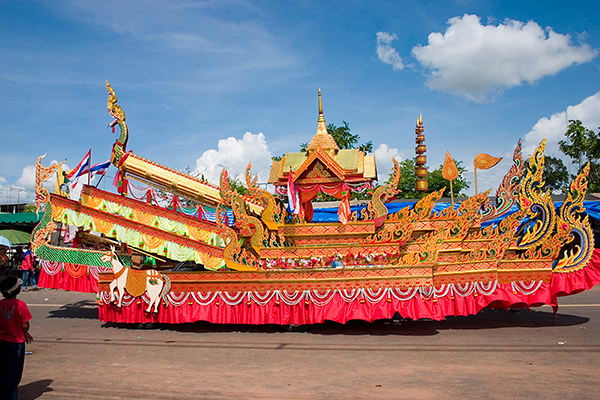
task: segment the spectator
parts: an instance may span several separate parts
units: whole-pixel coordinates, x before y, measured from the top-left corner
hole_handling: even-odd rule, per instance
[[[27,249],[24,255],[22,265],[23,275],[22,290],[27,292],[27,285],[31,283],[32,290],[37,290],[37,284],[34,263],[34,256],[27,244]]]
[[[11,263],[11,267],[13,268],[17,268],[21,266],[22,265],[23,257],[23,251],[21,246],[17,246],[16,245],[14,254],[12,256]]]
[[[0,399],[17,399],[18,393],[18,386],[21,380],[24,365],[25,351],[25,343],[31,343],[33,339],[29,332],[31,315],[26,304],[22,301],[16,298],[19,293],[22,284],[21,279],[11,276],[3,279],[0,285],[0,290],[4,298],[0,303]]]
[[[33,264],[35,276],[35,281],[36,283],[39,282],[39,279],[41,271],[41,266],[39,257],[37,255],[33,254]]]
[[[5,275],[7,270],[9,266],[9,259],[6,251],[6,247],[4,246],[0,246],[0,273],[3,277]]]

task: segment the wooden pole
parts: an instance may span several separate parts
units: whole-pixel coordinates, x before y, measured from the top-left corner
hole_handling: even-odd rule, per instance
[[[90,186],[91,182],[91,177],[92,157],[91,148],[89,148],[90,152],[90,156],[88,162],[88,186]]]
[[[478,167],[474,166],[474,172],[475,188],[475,195],[479,194],[478,193],[477,180],[477,168]]]

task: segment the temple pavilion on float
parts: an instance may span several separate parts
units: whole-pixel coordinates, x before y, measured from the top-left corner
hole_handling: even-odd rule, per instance
[[[340,149],[332,136],[327,131],[323,111],[320,88],[318,93],[319,103],[319,111],[317,132],[308,145],[305,152],[288,153],[279,160],[274,160],[270,172],[268,183],[273,184],[278,195],[286,195],[289,181],[293,182],[299,197],[301,205],[301,214],[308,222],[312,221],[313,212],[312,201],[321,193],[325,193],[343,201],[345,196],[349,197],[351,192],[361,192],[372,188],[372,182],[377,179],[377,173],[374,155],[369,155],[358,149]]]

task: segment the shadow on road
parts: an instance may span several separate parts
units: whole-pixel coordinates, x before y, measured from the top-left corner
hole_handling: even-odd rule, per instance
[[[29,383],[25,385],[20,385],[18,389],[18,398],[21,400],[32,400],[37,399],[42,396],[43,393],[54,391],[49,385],[54,381],[50,379],[41,380]]]
[[[98,319],[98,308],[97,304],[93,301],[89,300],[85,300],[70,304],[63,305],[60,309],[56,310],[52,310],[48,313],[50,314],[48,318],[62,318],[85,319]]]
[[[476,315],[455,317],[448,317],[443,321],[425,320],[410,320],[399,317],[389,320],[378,320],[371,323],[359,320],[353,320],[343,324],[330,321],[321,324],[292,326],[268,325],[214,324],[203,321],[176,325],[164,324],[136,324],[104,323],[103,328],[132,329],[158,329],[168,331],[205,333],[238,332],[261,333],[279,333],[284,331],[303,332],[319,335],[386,335],[419,336],[435,335],[444,330],[465,330],[492,329],[516,327],[535,328],[555,326],[571,326],[584,324],[588,322],[590,318],[558,313],[553,319],[553,313],[544,311],[529,311],[525,308],[512,310],[484,309]]]

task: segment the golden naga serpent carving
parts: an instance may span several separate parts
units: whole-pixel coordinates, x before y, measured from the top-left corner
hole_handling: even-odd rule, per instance
[[[546,140],[544,139],[529,160],[529,164],[525,178],[522,183],[519,198],[520,207],[525,210],[529,223],[525,225],[524,232],[518,244],[519,248],[524,249],[534,248],[549,239],[556,223],[556,213],[553,201],[549,190],[543,191],[543,187],[545,183],[543,180],[544,158],[544,152],[546,144]]]
[[[230,184],[227,171],[223,170],[220,177],[220,193],[222,200],[217,209],[217,222],[222,225],[223,223],[220,219],[221,208],[228,206],[232,209],[235,219],[235,226],[239,228],[241,236],[250,236],[250,243],[255,252],[260,256],[260,249],[263,242],[268,242],[268,237],[262,224],[258,218],[248,215],[246,204],[243,197],[233,190]],[[250,265],[254,267],[258,267],[256,259],[242,250],[238,255]],[[234,255],[234,261],[240,262],[242,261],[236,260]],[[244,257],[241,256],[244,252]]]
[[[590,170],[590,164],[588,163],[583,170],[571,184],[569,193],[558,212],[557,219],[557,229],[567,234],[569,239],[564,241],[571,244],[570,248],[565,249],[562,256],[555,265],[555,272],[571,272],[585,267],[589,262],[592,256],[594,247],[594,238],[588,215],[582,216],[584,210],[583,203],[587,189],[588,181],[587,177]]]
[[[401,173],[400,166],[394,157],[392,160],[394,164],[392,173],[389,183],[378,188],[373,193],[372,198],[360,219],[369,220],[375,220],[381,222],[387,217],[388,213],[385,203],[399,192],[398,185],[400,181]]]
[[[36,194],[36,198],[35,202],[36,206],[36,211],[39,212],[41,204],[47,203],[50,199],[50,195],[48,190],[42,184],[49,179],[59,168],[64,162],[64,161],[57,164],[53,164],[47,167],[46,167],[41,164],[41,160],[46,157],[46,154],[43,155],[38,157],[36,161],[35,189]]]
[[[261,204],[264,208],[261,215],[262,220],[270,230],[277,230],[278,226],[281,224],[283,219],[282,214],[282,208],[277,203],[273,195],[267,191],[259,188],[257,176],[253,178],[251,172],[252,163],[249,163],[245,175],[247,187],[247,192],[245,198],[251,201]]]
[[[116,94],[110,85],[108,81],[106,81],[106,85],[108,92],[108,97],[107,106],[109,113],[115,119],[108,125],[113,129],[118,124],[121,131],[120,137],[116,141],[113,147],[111,161],[117,168],[121,159],[125,153],[128,139],[128,128],[126,122],[125,123],[126,118],[125,114],[120,105],[116,104],[118,100]]]
[[[36,197],[35,201],[36,207],[36,212],[39,213],[43,203],[45,205],[44,216],[43,220],[48,220],[47,224],[41,228],[42,220],[34,232],[32,242],[32,251],[36,251],[41,246],[49,242],[50,235],[54,230],[56,225],[50,218],[51,212],[50,193],[43,185],[59,168],[63,162],[46,167],[41,164],[41,160],[47,155],[45,154],[38,157],[36,161],[36,166],[35,187]]]
[[[522,157],[522,145],[520,139],[513,153],[513,164],[501,183],[496,192],[496,200],[494,204],[487,202],[482,206],[482,222],[497,218],[507,214],[513,205],[517,204],[524,170],[524,165]]]

